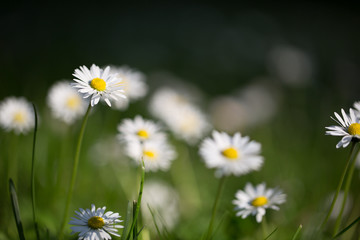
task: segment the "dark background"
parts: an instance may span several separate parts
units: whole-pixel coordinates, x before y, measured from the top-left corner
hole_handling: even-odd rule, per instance
[[[22,3],[1,9],[0,67],[1,77],[0,99],[10,95],[21,95],[40,103],[52,83],[60,79],[72,77],[73,70],[81,65],[89,66],[93,63],[98,65],[113,64],[118,65],[125,64],[138,69],[147,74],[160,70],[167,70],[182,78],[195,83],[208,94],[228,93],[229,89],[242,84],[257,76],[270,74],[266,64],[269,51],[275,46],[282,44],[293,46],[306,52],[312,59],[314,66],[313,84],[306,89],[316,98],[331,95],[331,104],[339,105],[356,100],[359,86],[360,41],[358,5],[350,4],[311,3],[283,4],[278,3],[253,5],[248,3],[239,4],[189,3],[100,3],[79,4],[40,4]]]

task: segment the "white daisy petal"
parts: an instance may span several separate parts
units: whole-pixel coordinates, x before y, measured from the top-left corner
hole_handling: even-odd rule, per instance
[[[251,183],[246,183],[244,191],[238,190],[234,197],[237,198],[231,202],[235,205],[235,211],[237,211],[236,216],[241,216],[243,219],[250,215],[256,216],[256,221],[261,222],[263,217],[266,213],[266,209],[270,208],[271,209],[277,210],[279,209],[278,205],[284,203],[286,200],[286,195],[281,191],[277,189],[266,189],[265,183],[260,184],[254,187],[253,187]]]

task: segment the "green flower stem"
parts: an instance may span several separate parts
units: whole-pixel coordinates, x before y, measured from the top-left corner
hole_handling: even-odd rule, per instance
[[[74,160],[72,175],[69,189],[68,193],[65,207],[64,216],[60,230],[59,235],[59,240],[62,240],[64,236],[64,232],[65,226],[67,222],[68,215],[70,204],[72,197],[72,195],[74,188],[76,177],[79,160],[80,156],[80,152],[84,133],[87,121],[91,108],[91,104],[89,104],[88,108],[84,116],[84,117],[78,139],[76,151],[75,155]]]
[[[220,197],[224,186],[225,178],[227,177],[223,176],[222,176],[220,180],[220,181],[217,192],[215,200],[212,211],[212,215],[210,221],[207,233],[205,239],[206,240],[211,239],[212,235],[213,227],[214,222],[217,208]]]
[[[345,206],[349,191],[351,184],[352,178],[354,171],[356,163],[356,157],[359,151],[359,148],[358,148],[352,160],[352,162],[349,171],[347,175],[346,181],[345,183],[344,194],[340,211],[337,217],[333,233],[333,236],[335,236],[339,230],[341,223],[342,216]]]
[[[131,227],[126,239],[129,240],[134,228],[135,228],[135,224],[136,224],[140,208],[143,191],[143,187],[145,178],[145,168],[144,161],[142,161],[141,175],[141,179],[139,193],[135,212],[133,216],[133,219]],[[134,234],[133,239],[136,239],[136,237]]]
[[[338,196],[340,191],[346,174],[352,158],[353,152],[355,145],[355,143],[352,143],[349,155],[348,160],[344,169],[341,176],[340,180],[338,184],[337,189],[331,204],[329,211],[324,220],[321,226],[322,230],[323,229],[328,221],[330,216],[332,212]]]
[[[33,142],[32,155],[31,174],[31,197],[32,203],[33,221],[36,234],[36,239],[39,240],[40,238],[40,236],[38,226],[36,219],[36,215],[35,206],[36,206],[35,201],[35,185],[34,181],[35,171],[34,164],[35,166],[35,148],[36,142],[37,128],[38,122],[37,117],[37,113],[35,105],[33,103],[34,114],[35,122],[34,129]]]
[[[266,239],[268,235],[268,226],[267,221],[265,216],[264,215],[261,223],[261,225],[263,234],[263,238]]]

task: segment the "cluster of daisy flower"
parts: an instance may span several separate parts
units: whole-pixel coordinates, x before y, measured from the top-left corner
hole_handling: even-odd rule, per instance
[[[127,155],[131,158],[139,165],[144,161],[146,171],[154,171],[161,170],[165,171],[169,169],[172,161],[176,158],[176,153],[172,146],[168,142],[167,138],[160,125],[150,120],[144,120],[141,116],[137,116],[133,119],[124,119],[118,126],[118,139],[125,144],[125,150]]]
[[[263,158],[260,154],[261,150],[261,144],[255,141],[250,141],[249,136],[244,137],[238,132],[231,136],[224,132],[212,131],[212,137],[205,138],[200,146],[199,152],[208,168],[216,168],[215,176],[222,177],[230,175],[240,176],[249,173],[250,171],[259,170],[263,163]],[[261,222],[267,208],[278,210],[278,205],[285,202],[286,196],[282,191],[275,189],[266,189],[264,182],[254,187],[248,182],[245,187],[245,191],[240,190],[235,194],[236,199],[232,203],[236,205],[235,210],[238,211],[237,216],[247,217],[249,215],[256,215],[257,222]]]

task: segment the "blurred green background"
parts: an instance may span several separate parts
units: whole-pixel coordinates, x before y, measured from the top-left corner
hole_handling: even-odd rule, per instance
[[[71,79],[74,69],[82,65],[129,65],[148,75],[149,95],[157,89],[157,73],[165,71],[198,87],[204,95],[204,111],[209,112],[212,98],[233,94],[259,79],[275,92],[277,102],[276,113],[270,120],[251,128],[241,129],[243,133],[262,144],[265,163],[261,170],[238,178],[232,177],[228,179],[220,210],[228,212],[215,239],[253,239],[259,226],[251,219],[242,220],[234,217],[231,201],[236,190],[241,189],[248,180],[255,183],[267,182],[270,187],[280,186],[288,196],[288,202],[281,207],[280,213],[269,212],[270,226],[280,226],[274,239],[288,239],[301,223],[308,232],[321,220],[325,200],[335,188],[346,160],[348,149],[335,149],[338,138],[326,136],[324,127],[335,124],[330,118],[334,111],[339,112],[341,108],[348,110],[354,102],[359,100],[360,78],[360,17],[358,4],[303,3],[291,4],[252,4],[246,3],[233,5],[224,3],[129,3],[91,3],[83,4],[42,4],[20,3],[1,8],[0,68],[1,76],[0,101],[9,96],[24,96],[38,106],[40,121],[37,151],[37,186],[39,217],[42,224],[48,224],[51,231],[56,231],[64,202],[79,125],[68,128],[66,133],[55,132],[45,102],[48,89],[55,82],[62,79]],[[140,114],[149,118],[146,98],[130,106],[126,112],[120,112],[100,106],[94,111],[88,123],[78,177],[77,195],[75,191],[72,209],[89,208],[91,203],[125,214],[127,200],[124,193],[118,189],[120,180],[126,179],[126,185],[136,192],[138,180],[135,169],[112,167],[87,164],[87,152],[98,139],[109,138],[116,134],[116,125],[124,118]],[[198,239],[206,229],[218,181],[213,176],[213,170],[207,170],[198,156],[196,145],[189,148],[201,195],[202,207],[189,216],[185,216],[175,231],[178,239]],[[30,222],[24,227],[31,230],[31,217],[29,191],[31,134],[18,138],[2,131],[0,135],[1,159],[17,154],[19,166],[17,184],[24,219]],[[16,236],[13,216],[2,207],[2,214],[8,218],[0,218],[0,232],[5,236]],[[359,173],[357,170],[353,185],[353,202],[359,202]],[[148,178],[161,178],[173,183],[168,173],[150,173]],[[349,221],[360,214],[360,206],[353,206],[352,216],[348,215]],[[173,140],[182,157],[185,143]],[[62,172],[61,183],[56,181],[59,168]],[[3,181],[1,190],[4,197],[7,189]],[[58,159],[66,159],[60,167]],[[309,232],[303,239],[311,239]],[[87,191],[88,186],[92,186],[91,191]]]

